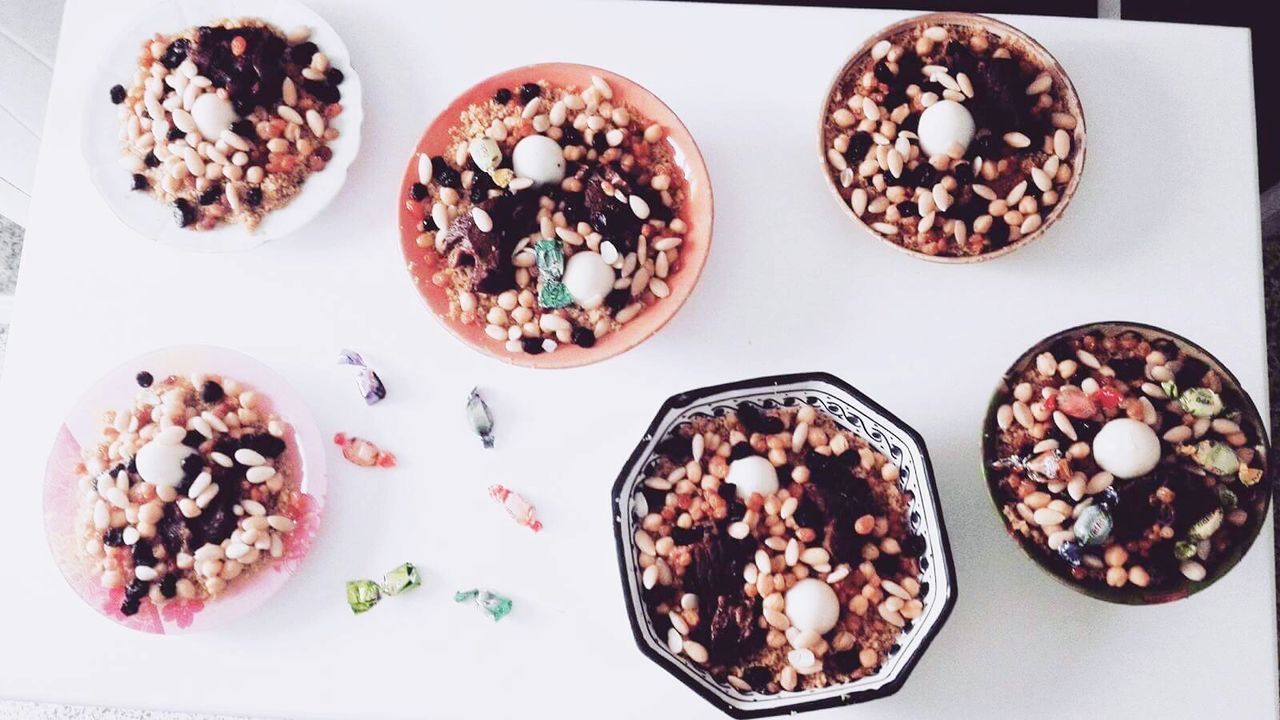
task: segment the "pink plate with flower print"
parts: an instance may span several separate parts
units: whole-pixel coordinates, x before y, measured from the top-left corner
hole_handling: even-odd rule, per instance
[[[208,630],[235,620],[264,603],[294,575],[314,541],[324,507],[326,485],[324,447],[319,430],[301,396],[273,370],[245,354],[213,346],[177,346],[146,353],[109,372],[81,397],[61,426],[47,462],[44,491],[45,531],[55,562],[74,591],[97,612],[128,628],[159,635]],[[233,579],[215,601],[171,600],[158,607],[144,596],[138,613],[128,617],[120,611],[124,588],[106,589],[100,584],[78,523],[77,464],[82,461],[81,448],[96,444],[104,411],[130,407],[139,388],[134,376],[144,369],[160,380],[171,375],[215,374],[234,379],[261,395],[257,409],[276,413],[286,424],[284,466],[300,491],[292,514],[298,525],[288,536],[283,556]]]

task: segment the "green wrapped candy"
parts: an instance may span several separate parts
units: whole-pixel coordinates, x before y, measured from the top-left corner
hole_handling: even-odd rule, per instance
[[[1215,508],[1214,510],[1191,526],[1188,531],[1188,538],[1192,541],[1198,542],[1209,539],[1222,525],[1224,515],[1222,508]]]
[[[1185,541],[1177,541],[1174,546],[1174,556],[1179,560],[1188,560],[1195,556],[1197,550],[1195,542]]]
[[[1196,446],[1193,457],[1194,461],[1207,471],[1220,476],[1227,476],[1236,474],[1240,466],[1238,458],[1234,450],[1224,443],[1213,440],[1202,440]]]
[[[1211,389],[1200,387],[1194,387],[1186,390],[1177,396],[1177,401],[1184,411],[1196,417],[1214,417],[1223,410],[1223,403],[1219,395]]]
[[[558,280],[563,276],[565,265],[564,253],[559,241],[552,239],[543,239],[536,242],[534,246],[537,267],[543,277]]]
[[[556,279],[546,279],[542,280],[538,295],[538,304],[545,309],[556,309],[565,307],[573,302],[571,295],[563,283]]]
[[[484,589],[473,589],[457,592],[454,597],[455,602],[461,603],[469,601],[473,602],[496,622],[510,613],[513,608],[513,601],[505,597]]]
[[[354,614],[361,614],[373,608],[381,600],[381,592],[379,586],[371,580],[347,581],[346,586],[347,601]]]
[[[1176,382],[1172,380],[1161,382],[1160,386],[1168,398],[1175,400],[1180,396]]]
[[[385,576],[380,590],[387,595],[397,595],[421,586],[421,576],[414,565],[406,562],[390,571]]]

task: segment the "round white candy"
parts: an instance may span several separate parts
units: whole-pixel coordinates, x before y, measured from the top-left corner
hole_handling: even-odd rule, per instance
[[[513,169],[516,176],[529,179],[538,184],[547,184],[558,183],[564,178],[566,167],[562,148],[556,141],[544,135],[534,134],[521,139],[514,148],[512,156]]]
[[[182,464],[186,457],[194,453],[193,449],[185,445],[165,443],[153,440],[140,448],[136,457],[136,467],[138,473],[144,481],[156,486],[177,487],[184,479]]]
[[[927,157],[948,154],[953,145],[959,145],[962,150],[966,150],[975,133],[975,123],[971,114],[962,104],[951,100],[941,100],[926,108],[920,117],[917,130],[920,146]]]
[[[824,581],[813,578],[806,578],[797,582],[785,595],[785,612],[792,625],[803,631],[813,631],[819,634],[825,634],[836,626],[839,620],[840,604],[835,591]]]
[[[212,92],[207,92],[199,95],[192,104],[191,115],[201,136],[211,142],[216,141],[224,130],[230,129],[232,123],[236,121],[237,115],[230,101]]]
[[[1127,418],[1118,418],[1107,422],[1095,437],[1092,450],[1096,463],[1117,478],[1132,478],[1144,475],[1154,469],[1160,460],[1161,452],[1160,441],[1151,427],[1142,422]]]
[[[766,458],[756,455],[750,455],[734,461],[730,464],[726,481],[735,485],[737,496],[745,501],[754,493],[760,493],[763,497],[776,493],[779,488],[777,470]]]
[[[563,284],[576,304],[585,309],[591,309],[601,306],[606,295],[612,290],[616,277],[614,270],[605,262],[600,254],[589,251],[578,251],[568,258],[562,279]]]

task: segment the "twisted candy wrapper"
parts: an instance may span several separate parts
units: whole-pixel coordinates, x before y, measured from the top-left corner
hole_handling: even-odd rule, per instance
[[[366,365],[359,353],[349,350],[343,350],[339,358],[339,363],[358,367],[357,386],[368,405],[373,405],[386,397],[386,388],[376,373]]]

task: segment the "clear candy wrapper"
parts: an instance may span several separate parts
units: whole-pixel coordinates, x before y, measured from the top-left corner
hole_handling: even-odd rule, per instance
[[[493,431],[494,424],[491,412],[477,388],[473,388],[469,396],[466,408],[467,415],[473,430],[481,439],[485,448],[493,448],[494,444]]]
[[[406,562],[385,574],[381,588],[383,593],[392,596],[404,593],[421,586],[421,577],[416,567],[411,563]]]
[[[536,516],[536,510],[534,506],[518,494],[499,484],[491,486],[489,490],[491,497],[502,505],[513,519],[520,525],[527,527],[535,533],[542,529],[542,524]]]
[[[484,589],[472,589],[457,592],[454,597],[455,602],[462,603],[471,601],[496,622],[510,613],[513,608],[513,602],[508,598]]]
[[[356,378],[357,386],[368,405],[372,405],[386,398],[386,388],[376,373],[366,365],[359,353],[349,350],[343,350],[339,358],[339,363],[358,367],[358,373]]]
[[[396,466],[396,460],[394,454],[382,450],[371,442],[358,437],[348,436],[344,433],[338,432],[333,439],[334,443],[342,448],[342,453],[345,459],[356,465],[364,467],[380,467],[387,468]]]

